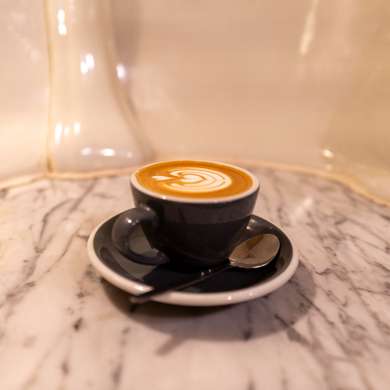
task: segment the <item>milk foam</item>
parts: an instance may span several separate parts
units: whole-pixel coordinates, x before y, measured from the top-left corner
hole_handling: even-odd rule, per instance
[[[167,175],[157,175],[152,177],[158,184],[159,186],[176,191],[187,193],[212,192],[227,188],[232,184],[231,178],[227,175],[219,171],[208,168],[194,168],[190,167],[186,168],[168,170]]]
[[[231,200],[236,196],[243,195],[251,191],[256,191],[258,187],[257,181],[253,179],[250,173],[240,168],[221,163],[208,161],[190,160],[174,160],[153,163],[141,168],[134,173],[131,180],[134,185],[142,191],[149,191],[155,195],[161,195],[167,198],[186,199],[205,201],[212,201],[224,198]]]

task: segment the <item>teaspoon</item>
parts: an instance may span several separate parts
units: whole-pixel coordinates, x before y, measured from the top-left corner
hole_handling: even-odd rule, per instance
[[[175,280],[155,288],[139,295],[130,296],[130,302],[136,304],[144,303],[162,294],[172,290],[181,290],[199,283],[231,268],[254,269],[263,267],[271,262],[279,252],[280,244],[278,237],[273,234],[266,233],[257,235],[240,243],[232,252],[229,257],[229,261],[215,267],[204,270],[196,274],[192,274],[186,279],[179,281]]]

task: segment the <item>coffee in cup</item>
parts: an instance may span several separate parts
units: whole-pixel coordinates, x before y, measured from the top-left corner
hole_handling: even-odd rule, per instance
[[[130,183],[136,207],[126,211],[120,215],[113,226],[112,235],[113,243],[120,252],[134,261],[144,264],[161,264],[174,260],[189,266],[203,267],[216,265],[223,262],[240,240],[249,223],[256,200],[259,187],[256,177],[244,169],[228,164],[217,162],[193,160],[179,160],[153,163],[136,170],[131,177]],[[150,244],[155,250],[149,255],[137,253],[131,245],[131,237],[140,226]]]
[[[140,169],[135,174],[134,179],[137,183],[139,187],[161,196],[172,196],[177,198],[196,199],[217,199],[236,196],[246,192],[256,185],[253,178],[246,172],[233,166],[214,162],[196,161],[186,160],[184,161],[169,161],[153,164]]]

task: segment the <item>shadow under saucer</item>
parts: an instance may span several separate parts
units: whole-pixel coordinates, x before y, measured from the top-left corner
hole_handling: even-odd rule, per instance
[[[315,285],[312,277],[306,266],[301,263],[292,279],[283,286],[269,295],[247,302],[232,306],[202,307],[186,307],[169,305],[153,302],[137,306],[131,305],[128,299],[128,294],[106,282],[103,282],[104,290],[111,302],[120,310],[128,316],[130,320],[147,327],[170,335],[168,341],[156,348],[156,353],[160,355],[167,354],[186,341],[194,339],[216,341],[245,341],[263,337],[269,334],[286,330],[290,334],[295,333],[293,326],[298,320],[305,316],[312,307],[315,294]],[[296,335],[296,339],[299,343],[299,336]]]

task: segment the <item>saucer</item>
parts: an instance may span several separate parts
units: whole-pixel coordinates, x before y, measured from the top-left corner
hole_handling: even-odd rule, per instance
[[[268,265],[259,269],[248,270],[233,268],[226,271],[187,289],[168,292],[155,298],[155,301],[171,304],[187,306],[213,306],[233,304],[250,300],[266,295],[285,284],[293,275],[298,265],[298,259],[297,254],[288,237],[278,228],[266,220],[256,217],[261,226],[254,230],[249,224],[245,235],[249,237],[255,235],[260,231],[262,226],[270,227],[278,232],[281,246],[277,257]],[[131,294],[137,295],[150,290],[153,287],[158,285],[161,281],[176,280],[180,282],[183,278],[183,271],[179,271],[168,264],[159,266],[143,265],[132,261],[119,253],[115,248],[111,240],[111,229],[119,214],[101,223],[90,235],[87,246],[89,257],[92,264],[103,278],[115,286]],[[151,249],[140,227],[132,238],[132,246],[135,251],[142,253]]]

